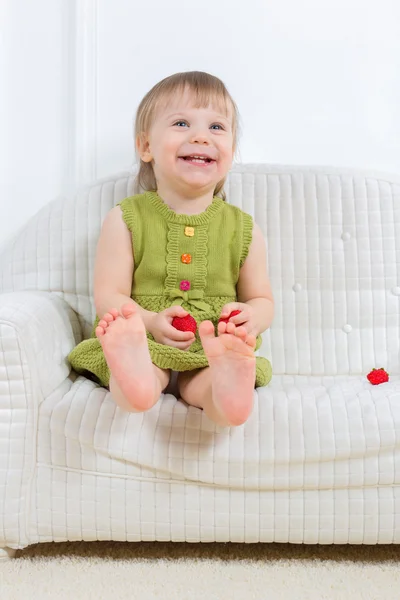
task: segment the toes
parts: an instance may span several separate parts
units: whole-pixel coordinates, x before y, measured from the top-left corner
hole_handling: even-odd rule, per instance
[[[256,345],[256,336],[249,334],[244,326],[236,326],[232,323],[218,322],[218,334],[221,335],[225,333],[232,334],[234,338],[238,338],[239,346],[237,346],[238,351],[242,347],[243,349],[242,342],[243,342],[253,350],[255,349]]]
[[[108,323],[112,322],[114,320],[114,316],[109,312],[106,312],[102,318],[102,320],[107,322]]]
[[[132,315],[136,314],[136,307],[133,305],[128,303],[121,306],[121,313],[123,317],[127,319],[131,317]]]
[[[95,333],[98,338],[103,336],[105,334],[105,330],[102,326],[98,325],[95,330]]]
[[[246,331],[245,327],[239,326],[240,327],[236,327],[235,334],[235,335],[243,340],[246,340],[247,335],[247,329]]]
[[[102,327],[105,330],[108,326],[109,322],[104,319],[103,319],[99,321],[98,326]]]
[[[218,333],[219,335],[223,334],[227,332],[227,323],[225,322],[219,322],[217,328]]]
[[[230,334],[235,334],[236,326],[236,325],[230,322],[227,323],[227,328],[226,332]]]
[[[208,320],[201,322],[199,326],[199,332],[200,336],[204,338],[204,337],[213,338],[215,337],[215,333],[214,326],[212,322]]]
[[[110,310],[109,313],[110,314],[116,319],[118,317],[119,313],[118,309],[114,308]]]
[[[256,346],[256,338],[254,335],[250,334],[247,337],[246,341],[245,339],[246,344],[250,346],[250,347],[254,349]]]
[[[225,333],[230,334],[235,334],[237,329],[236,325],[230,322],[227,323],[223,322],[219,322],[218,327],[218,334],[220,335]]]

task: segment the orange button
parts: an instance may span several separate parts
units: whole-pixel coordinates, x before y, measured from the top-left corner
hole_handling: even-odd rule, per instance
[[[190,264],[192,259],[191,255],[189,254],[182,254],[181,259],[182,263],[186,264]]]
[[[185,227],[185,236],[192,237],[194,236],[194,228],[192,227]]]

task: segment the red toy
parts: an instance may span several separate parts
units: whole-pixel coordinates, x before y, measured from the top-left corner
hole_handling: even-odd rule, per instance
[[[218,322],[221,322],[228,323],[230,318],[235,316],[241,313],[241,311],[239,310],[233,310],[235,311],[231,312],[229,316],[224,318],[220,318]],[[240,324],[236,325],[239,326],[239,325]]]
[[[372,385],[378,385],[382,383],[386,382],[389,380],[389,376],[387,372],[382,368],[378,369],[373,369],[367,376],[367,378]]]
[[[189,314],[184,317],[174,317],[172,321],[172,326],[178,330],[186,332],[186,331],[190,331],[196,333],[197,328],[197,324],[194,318]]]

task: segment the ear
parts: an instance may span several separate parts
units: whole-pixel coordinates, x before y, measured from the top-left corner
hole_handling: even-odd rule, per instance
[[[136,146],[141,159],[144,162],[151,162],[153,158],[152,154],[150,150],[148,136],[143,132],[137,136],[136,141]]]

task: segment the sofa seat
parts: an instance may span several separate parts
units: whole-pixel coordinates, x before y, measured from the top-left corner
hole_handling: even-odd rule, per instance
[[[170,394],[163,394],[157,404],[147,413],[129,414],[117,407],[109,392],[83,377],[71,377],[41,403],[38,418],[37,472],[31,518],[31,542],[92,539],[200,541],[282,541],[320,543],[391,543],[400,539],[392,514],[400,511],[400,495],[394,485],[399,483],[400,377],[391,377],[388,383],[373,387],[363,375],[327,376],[274,375],[270,385],[254,392],[254,412],[244,425],[234,428],[217,426],[210,422],[203,412]]]
[[[378,485],[394,485],[400,462],[397,452],[400,448],[400,377],[392,377],[388,383],[373,387],[364,376],[341,376],[331,377],[275,375],[269,386],[255,390],[253,412],[249,420],[241,427],[220,427],[211,422],[202,410],[188,405],[171,394],[162,394],[158,403],[148,412],[137,414],[128,413],[117,407],[109,392],[83,377],[77,377],[66,393],[62,386],[42,402],[39,409],[37,460],[39,464],[80,473],[95,471],[101,474],[157,482],[197,482],[224,489],[235,488],[245,490],[287,490],[336,488]]]

